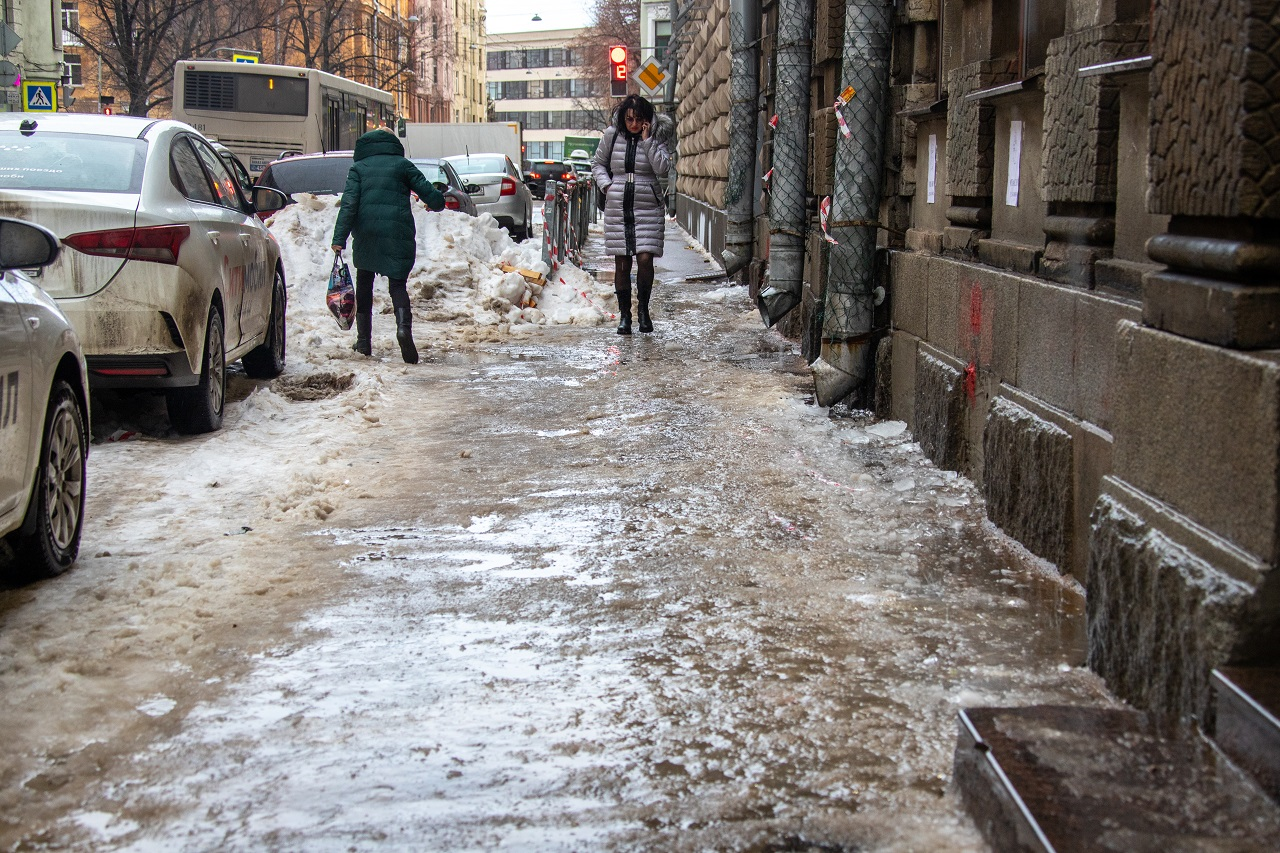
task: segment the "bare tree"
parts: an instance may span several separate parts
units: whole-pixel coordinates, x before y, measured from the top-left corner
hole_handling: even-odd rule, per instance
[[[412,31],[408,24],[385,18],[364,18],[359,0],[279,0],[275,20],[280,49],[278,61],[325,71],[383,89],[390,89],[413,74],[411,42]]]
[[[266,19],[265,4],[259,0],[237,0],[233,3],[225,0],[80,0],[79,24],[73,30],[74,34],[99,60],[105,70],[127,94],[130,115],[147,116],[151,110],[172,100],[173,67],[178,60],[209,55],[213,50],[260,30]]]
[[[608,53],[609,46],[620,44],[626,45],[633,68],[638,60],[640,47],[639,5],[637,0],[596,0],[592,10],[592,24],[569,46],[584,59],[581,68],[584,77],[592,82],[593,91],[598,90],[598,95],[575,99],[575,108],[586,112],[596,128],[610,123],[617,101],[608,94],[611,68]],[[629,82],[627,91],[636,91],[635,83]]]

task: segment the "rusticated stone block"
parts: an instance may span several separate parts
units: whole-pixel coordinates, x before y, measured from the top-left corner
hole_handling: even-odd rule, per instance
[[[1150,167],[1152,212],[1184,215],[1280,217],[1280,1],[1274,0],[1217,0],[1210,2],[1155,0],[1151,39],[1154,62],[1151,78],[1151,144]]]
[[[917,352],[914,403],[914,433],[923,451],[937,466],[948,470],[963,471],[967,460],[966,445],[964,440],[965,400],[961,371],[924,352]]]
[[[989,518],[1034,553],[1051,562],[1065,573],[1071,567],[1073,452],[1071,435],[1006,398],[996,398],[988,412],[983,439],[984,461],[983,489]]]
[[[892,322],[894,328],[909,332],[918,337],[925,337],[927,333],[930,257],[912,252],[894,252],[890,254],[892,289]]]
[[[968,100],[965,95],[1016,80],[1012,63],[1005,61],[981,61],[952,70],[948,80],[949,103],[948,114],[947,153],[948,195],[959,197],[986,198],[992,196],[992,181],[995,157],[995,109],[988,102]]]
[[[907,20],[911,22],[922,22],[937,21],[939,14],[939,0],[907,0],[905,12]]]
[[[1198,340],[1239,349],[1280,348],[1280,287],[1239,284],[1161,271],[1145,276],[1143,291],[1143,319],[1148,325]]]
[[[1044,141],[1042,156],[1045,200],[1052,202],[1110,202],[1116,198],[1120,88],[1112,77],[1081,77],[1077,71],[1082,67],[1142,55],[1147,47],[1146,26],[1133,24],[1095,27],[1051,41],[1046,64]]]
[[[1267,563],[1280,563],[1280,404],[1280,365],[1276,352],[1251,354],[1203,344],[1186,338],[1125,322],[1118,326],[1113,418],[1115,474],[1199,524]]]
[[[1164,535],[1115,498],[1104,493],[1095,508],[1089,560],[1087,609],[1090,665],[1117,695],[1139,708],[1169,719],[1195,717],[1205,724],[1211,722],[1210,675],[1213,668],[1230,661],[1250,613],[1253,588],[1226,575]]]

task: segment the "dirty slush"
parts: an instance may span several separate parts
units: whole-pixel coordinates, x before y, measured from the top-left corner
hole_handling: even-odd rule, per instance
[[[744,288],[688,279],[709,266],[672,225],[654,289],[654,335],[615,336],[606,282],[577,287],[597,312],[525,328],[433,313],[419,287],[421,365],[398,364],[387,315],[375,314],[375,358],[355,356],[339,331],[301,314],[322,302],[323,275],[290,274],[290,370],[274,385],[233,376],[226,428],[194,440],[169,437],[137,400],[99,402],[97,436],[129,427],[140,440],[96,443],[90,457],[89,521],[79,565],[47,584],[0,590],[0,850],[152,850],[945,851],[986,849],[949,786],[958,707],[1108,700],[1085,669],[1081,591],[991,528],[974,484],[930,465],[901,423],[837,417],[812,404],[809,371],[791,343],[763,328]],[[528,268],[536,259],[507,248],[503,260]]]

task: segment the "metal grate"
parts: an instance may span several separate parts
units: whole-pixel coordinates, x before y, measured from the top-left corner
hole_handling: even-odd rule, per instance
[[[185,105],[188,110],[193,109],[222,110],[232,111],[236,109],[235,86],[235,75],[216,72],[191,72],[186,76],[184,90]]]

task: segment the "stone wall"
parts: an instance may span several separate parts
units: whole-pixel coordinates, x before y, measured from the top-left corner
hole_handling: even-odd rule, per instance
[[[1156,61],[1152,73],[1152,122],[1150,159],[1153,212],[1202,216],[1245,216],[1280,217],[1280,60],[1280,2],[1276,0],[1214,0],[1210,2],[1156,0],[1150,43]]]
[[[724,210],[729,161],[730,59],[729,45],[728,0],[712,0],[704,19],[690,22],[687,26],[694,31],[682,33],[682,37],[690,46],[680,54],[682,59],[676,87],[677,109],[676,113],[680,155],[677,191],[713,208]]]
[[[1146,49],[1146,28],[1141,25],[1112,25],[1076,32],[1051,42],[1046,66],[1043,165],[1045,199],[1049,201],[1086,202],[1114,202],[1116,193],[1116,170],[1118,149],[1120,85],[1113,79],[1105,76],[1083,77],[1078,74],[1079,68],[1141,55]]]
[[[1005,61],[982,61],[961,67],[952,72],[947,85],[949,96],[947,147],[947,193],[956,197],[987,197],[991,196],[995,151],[994,107],[985,102],[968,100],[965,95],[1015,80],[1012,63]]]

